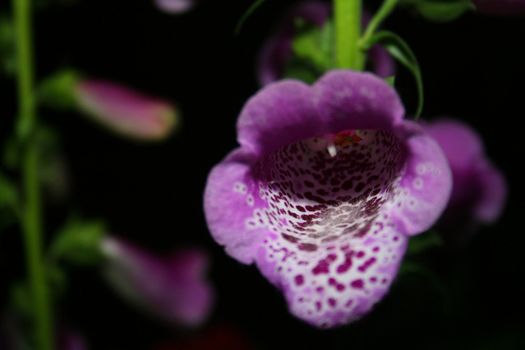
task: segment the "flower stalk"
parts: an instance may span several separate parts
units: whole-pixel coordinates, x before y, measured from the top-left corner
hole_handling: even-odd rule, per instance
[[[364,55],[358,45],[361,33],[361,21],[362,7],[361,0],[334,0],[334,9],[336,40],[336,63],[339,68],[346,68],[361,71],[364,66]]]
[[[23,185],[25,197],[22,230],[23,228],[26,259],[32,297],[34,316],[35,339],[39,350],[54,350],[52,335],[53,331],[49,294],[47,286],[42,249],[42,225],[38,171],[38,150],[32,139],[36,124],[36,116],[34,86],[34,79],[32,43],[31,6],[30,0],[13,0],[14,17],[16,29],[17,76],[19,111],[17,131],[20,140],[25,147],[23,159]]]

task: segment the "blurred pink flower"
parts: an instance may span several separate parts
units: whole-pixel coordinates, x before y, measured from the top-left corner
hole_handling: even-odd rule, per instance
[[[125,136],[141,140],[158,140],[166,138],[172,131],[177,123],[177,111],[170,103],[143,95],[124,86],[107,81],[95,80],[80,80],[75,86],[75,101],[79,108],[105,127]]]
[[[155,3],[159,9],[167,13],[172,14],[181,14],[187,12],[193,8],[197,0],[155,0]]]
[[[480,224],[492,224],[500,218],[506,202],[507,194],[507,184],[504,176],[500,170],[490,161],[485,153],[482,139],[476,131],[467,125],[457,120],[449,119],[442,119],[423,125],[426,132],[435,139],[441,147],[449,163],[453,177],[453,190],[446,210],[439,222],[440,226],[453,233],[461,232],[465,234],[473,231]]]
[[[137,247],[116,238],[105,238],[102,243],[102,251],[106,261],[103,266],[105,275],[108,281],[122,296],[149,313],[157,316],[174,325],[190,327],[196,327],[205,322],[210,314],[213,305],[214,295],[212,287],[206,276],[208,261],[207,255],[201,250],[186,250],[180,251],[167,258],[161,258],[144,251]]]

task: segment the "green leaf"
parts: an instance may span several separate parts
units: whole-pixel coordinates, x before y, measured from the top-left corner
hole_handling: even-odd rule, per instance
[[[69,69],[65,69],[55,73],[43,81],[38,88],[38,98],[40,102],[47,106],[59,109],[68,109],[72,108],[76,105],[75,88],[76,85],[80,79],[81,75],[76,71]]]
[[[438,232],[434,231],[429,231],[425,233],[414,237],[410,239],[407,254],[410,255],[414,255],[421,254],[431,249],[443,246],[443,242],[442,238]]]
[[[393,57],[411,72],[415,80],[417,90],[418,100],[417,108],[415,113],[416,119],[421,115],[424,104],[424,88],[421,70],[419,64],[415,55],[408,44],[401,37],[394,33],[387,31],[382,31],[375,34],[366,42],[362,44],[364,49],[369,50],[374,44],[379,44],[385,48]]]
[[[294,58],[304,61],[308,64],[312,65],[318,71],[323,72],[335,67],[335,54],[334,49],[335,41],[334,26],[332,22],[328,21],[322,28],[314,26],[314,27],[307,26],[306,28],[299,21],[299,25],[304,28],[298,28],[299,34],[296,35],[292,43],[292,47]]]
[[[294,59],[289,62],[286,67],[283,76],[284,78],[288,78],[297,79],[309,84],[314,83],[319,77],[322,73],[317,70],[317,69],[307,62],[298,59]]]
[[[438,22],[447,22],[455,20],[468,11],[475,9],[475,7],[471,0],[456,0],[452,1],[436,0],[406,0],[405,4],[412,6],[425,18],[431,21]]]
[[[58,233],[50,249],[50,258],[56,261],[61,260],[78,265],[93,265],[99,263],[103,259],[100,248],[101,242],[106,232],[105,225],[100,221],[84,221],[77,219],[71,219]]]
[[[392,76],[387,77],[384,79],[390,86],[394,87],[395,85],[396,76],[394,75]]]

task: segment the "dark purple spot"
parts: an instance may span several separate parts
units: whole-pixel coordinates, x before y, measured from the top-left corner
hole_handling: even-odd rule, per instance
[[[295,281],[296,285],[300,286],[301,285],[304,283],[304,279],[303,275],[296,275],[295,277]]]
[[[362,289],[364,287],[364,283],[362,279],[359,279],[352,281],[351,284],[350,284],[352,288],[357,289]]]

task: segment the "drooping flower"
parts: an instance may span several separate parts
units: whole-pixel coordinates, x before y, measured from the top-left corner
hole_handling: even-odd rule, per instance
[[[105,260],[103,270],[110,284],[121,294],[131,302],[153,315],[157,316],[174,325],[190,327],[198,326],[205,322],[210,314],[213,304],[214,296],[212,287],[206,276],[206,272],[208,264],[207,257],[203,251],[197,250],[187,250],[181,251],[168,258],[159,258],[128,243],[114,238],[105,238],[102,244],[102,250]]]
[[[331,327],[348,323],[363,316],[384,296],[395,277],[410,237],[426,230],[438,219],[448,201],[451,188],[451,176],[446,159],[436,142],[414,123],[404,120],[404,109],[396,92],[380,78],[368,73],[337,70],[326,74],[311,86],[295,80],[286,80],[268,85],[248,101],[242,111],[237,124],[239,146],[210,172],[205,192],[204,205],[207,222],[214,239],[234,258],[245,264],[255,263],[263,275],[284,293],[290,310],[296,316],[317,327]]]
[[[299,3],[293,7],[281,21],[277,29],[267,40],[263,45],[258,58],[257,69],[257,74],[260,85],[264,85],[282,79],[289,61],[293,58],[293,50],[292,45],[294,37],[296,33],[296,20],[300,19],[311,25],[322,27],[328,21],[332,7],[327,3],[319,1],[306,1]],[[388,77],[393,75],[395,71],[395,66],[393,61],[386,51],[379,46],[374,46],[368,53],[370,59],[373,65],[373,69],[376,74],[382,77]],[[363,21],[366,25],[368,21],[367,15]]]
[[[125,86],[109,81],[85,78],[77,72],[67,69],[56,73],[42,83],[39,87],[39,98],[40,102],[50,107],[68,110],[76,110],[90,117],[104,127],[116,133],[126,137],[143,141],[157,141],[167,138],[174,130],[178,123],[178,114],[176,108],[170,103],[154,97],[147,96]]]
[[[453,188],[450,201],[444,214],[440,221],[440,225],[448,230],[458,231],[471,231],[479,224],[489,224],[495,222],[501,215],[506,200],[507,190],[506,182],[502,173],[488,159],[484,151],[483,143],[476,131],[462,122],[450,119],[443,119],[424,125],[425,131],[438,142],[447,158],[453,175]]]
[[[483,13],[499,15],[521,15],[525,14],[525,0],[474,0],[474,2],[476,9]]]
[[[155,0],[155,3],[159,9],[167,13],[172,14],[179,14],[186,13],[194,7],[196,0]]]
[[[170,135],[177,123],[177,113],[174,107],[167,102],[143,95],[126,87],[108,81],[94,80],[80,80],[75,87],[75,99],[79,109],[83,111],[104,126],[122,135],[141,140],[158,140],[163,139]]]

